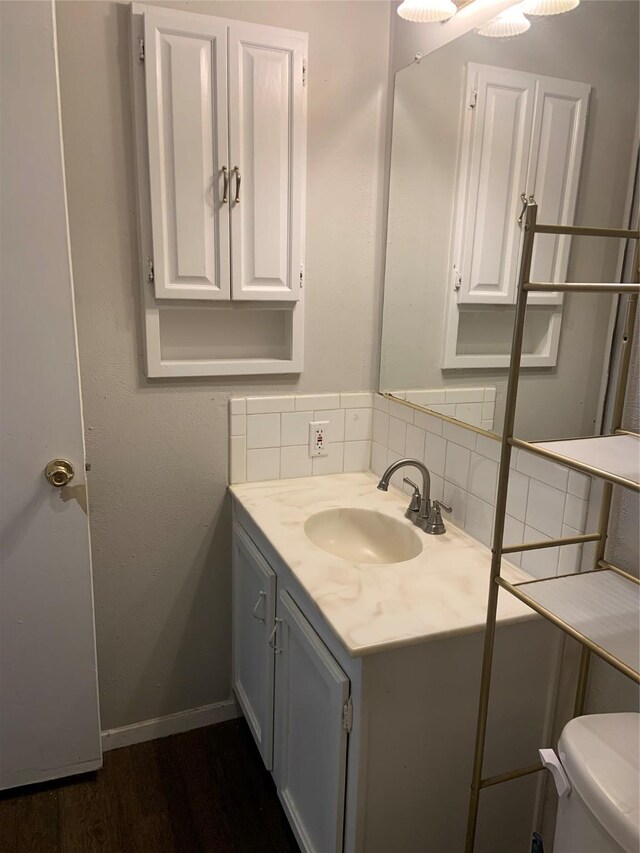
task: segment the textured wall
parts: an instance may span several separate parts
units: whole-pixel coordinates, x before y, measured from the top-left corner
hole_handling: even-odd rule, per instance
[[[381,166],[388,57],[389,5],[381,2],[231,2],[167,3],[163,5],[306,31],[310,35],[308,133],[306,368],[300,379],[217,381],[146,381],[142,368],[128,38],[129,6],[112,2],[63,2],[57,5],[63,121],[88,458],[93,467],[89,479],[102,718],[105,729],[226,699],[229,695],[230,631],[230,515],[225,493],[227,473],[227,398],[248,392],[350,390],[372,389],[377,383],[378,326],[377,250],[381,213]]]

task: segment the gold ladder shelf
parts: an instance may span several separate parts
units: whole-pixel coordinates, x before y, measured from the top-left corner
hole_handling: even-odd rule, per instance
[[[499,591],[504,588],[583,645],[573,716],[581,715],[584,709],[590,658],[592,652],[638,683],[640,679],[638,627],[640,610],[640,581],[605,560],[605,548],[614,484],[640,492],[640,437],[621,428],[640,285],[621,283],[576,283],[530,282],[530,275],[535,235],[540,234],[639,239],[639,230],[596,228],[537,224],[537,204],[531,202],[526,212],[501,449],[492,550],[492,556],[472,781],[471,786],[465,853],[473,853],[481,789],[543,770],[539,763],[487,778],[482,777]],[[532,292],[556,292],[629,294],[618,377],[611,417],[611,435],[580,439],[537,442],[527,442],[513,436],[528,293]],[[511,453],[514,446],[604,480],[598,531],[578,536],[516,545],[503,545]],[[597,549],[594,570],[513,584],[501,577],[502,558],[505,554],[596,541]],[[633,277],[638,278],[638,252],[636,248]]]

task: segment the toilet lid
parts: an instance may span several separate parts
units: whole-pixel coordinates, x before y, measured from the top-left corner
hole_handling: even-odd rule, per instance
[[[629,853],[637,853],[640,845],[640,713],[616,713],[585,716],[574,719],[565,726],[558,744],[559,756],[573,786],[595,817],[615,840]]]

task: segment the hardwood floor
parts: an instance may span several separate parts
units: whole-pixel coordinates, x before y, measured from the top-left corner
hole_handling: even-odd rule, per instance
[[[104,767],[98,772],[58,782],[0,794],[0,850],[4,853],[298,853],[299,849],[279,803],[273,782],[263,765],[244,719],[233,721],[105,753]]]

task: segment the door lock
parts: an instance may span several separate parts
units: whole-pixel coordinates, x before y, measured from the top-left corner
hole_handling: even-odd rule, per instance
[[[62,459],[54,459],[47,464],[44,473],[46,478],[51,485],[57,488],[65,487],[73,478],[75,473],[73,465],[69,461]]]

